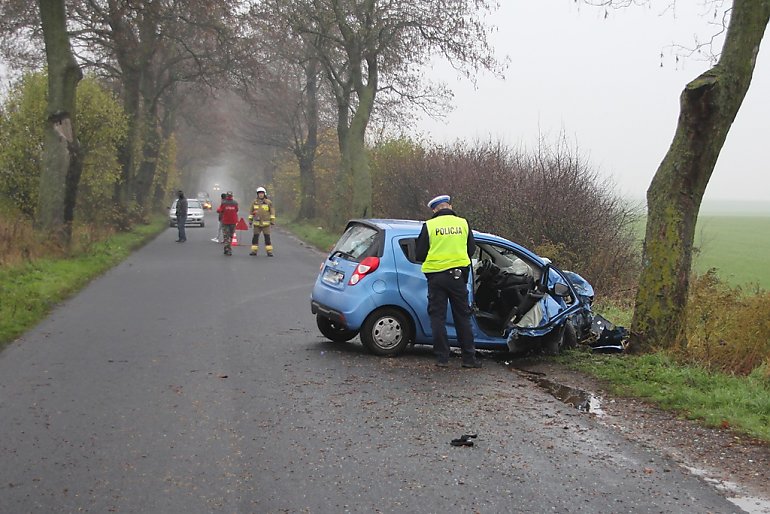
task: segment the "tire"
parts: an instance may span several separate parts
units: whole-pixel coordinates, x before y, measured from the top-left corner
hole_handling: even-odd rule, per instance
[[[358,331],[346,329],[338,325],[334,321],[320,315],[316,315],[316,319],[317,325],[321,333],[328,339],[334,342],[346,342],[355,337],[358,333]]]
[[[543,338],[542,348],[544,354],[551,356],[555,356],[560,354],[565,349],[575,348],[577,344],[576,330],[574,326],[570,321],[566,321],[562,326],[553,330]]]
[[[563,336],[565,331],[565,325],[555,328],[543,337],[542,342],[542,350],[545,355],[551,356],[555,356],[559,354],[561,348]]]
[[[385,307],[374,312],[365,320],[360,333],[362,343],[371,353],[382,356],[396,356],[404,350],[412,338],[412,331],[410,322],[402,312],[396,309]]]
[[[567,349],[571,349],[576,348],[578,344],[577,335],[575,327],[571,321],[567,321],[564,328],[564,332],[562,336],[561,341],[560,351]]]

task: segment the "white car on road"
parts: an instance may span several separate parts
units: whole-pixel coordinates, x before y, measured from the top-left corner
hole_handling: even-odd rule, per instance
[[[204,209],[199,199],[188,199],[188,213],[185,226],[197,225],[201,227],[205,227],[204,214]],[[177,224],[176,209],[178,199],[174,201],[169,210],[169,221],[170,227],[175,227]]]

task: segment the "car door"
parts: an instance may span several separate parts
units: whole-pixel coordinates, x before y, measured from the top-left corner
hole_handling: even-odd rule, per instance
[[[427,281],[421,269],[422,263],[416,260],[416,236],[404,236],[392,238],[393,252],[397,273],[400,294],[406,303],[411,307],[416,324],[416,329],[422,332],[422,338],[429,340],[433,337],[428,314]],[[450,340],[456,340],[456,331],[451,309],[447,303],[447,315],[446,319],[447,335]],[[469,298],[472,298],[472,280],[469,280]]]

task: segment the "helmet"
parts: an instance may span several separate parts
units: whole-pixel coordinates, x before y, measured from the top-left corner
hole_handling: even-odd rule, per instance
[[[256,193],[260,193],[261,192],[266,194],[266,189],[263,187],[259,187],[256,189]]]
[[[226,197],[231,197],[233,196],[233,192],[231,191],[227,191],[226,195],[228,196]]]

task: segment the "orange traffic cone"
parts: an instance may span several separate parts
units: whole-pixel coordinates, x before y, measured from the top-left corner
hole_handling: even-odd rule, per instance
[[[237,233],[237,231],[234,231],[233,234],[231,245],[232,246],[238,246]]]

